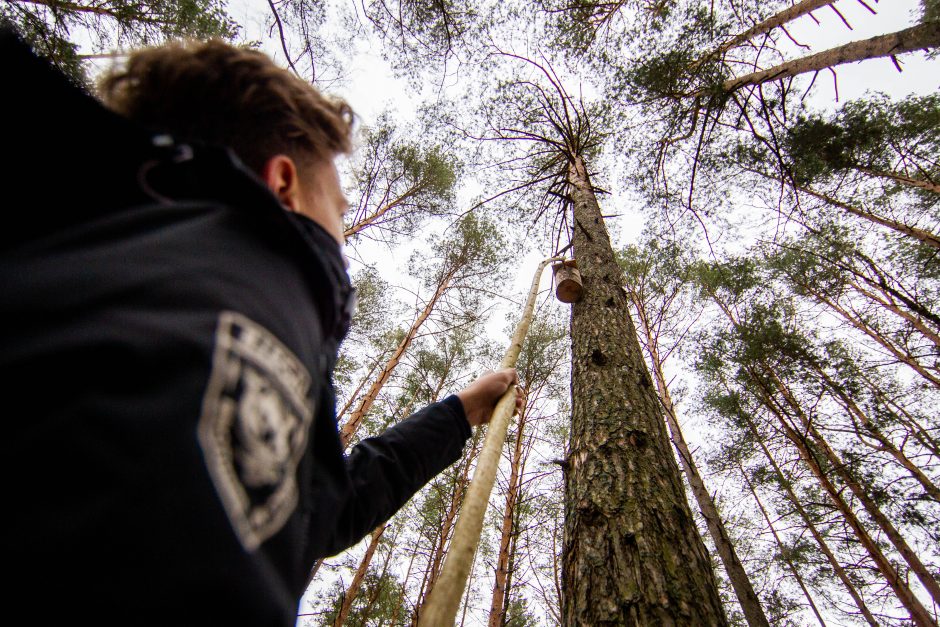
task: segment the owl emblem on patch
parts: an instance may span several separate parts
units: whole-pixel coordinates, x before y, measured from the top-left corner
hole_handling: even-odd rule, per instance
[[[245,548],[252,551],[279,530],[296,507],[298,496],[296,469],[303,455],[313,414],[309,399],[310,375],[299,359],[268,330],[241,314],[227,311],[220,315],[216,331],[212,369],[204,398],[198,429],[198,437],[210,476],[234,530]]]

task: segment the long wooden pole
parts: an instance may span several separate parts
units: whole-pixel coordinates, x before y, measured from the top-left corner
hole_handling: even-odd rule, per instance
[[[440,576],[420,613],[418,627],[439,627],[454,625],[461,598],[465,589],[474,556],[480,540],[486,508],[494,483],[501,452],[504,445],[509,423],[515,409],[516,386],[512,385],[497,403],[487,430],[482,450],[456,524],[453,536]],[[562,261],[561,256],[542,260],[537,269],[523,311],[522,317],[515,330],[512,341],[503,358],[500,368],[511,368],[515,366],[534,313],[534,307],[541,275],[545,267],[551,262]]]

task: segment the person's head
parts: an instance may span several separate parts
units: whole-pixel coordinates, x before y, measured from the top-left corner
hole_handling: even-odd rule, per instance
[[[347,206],[333,161],[336,156],[351,151],[352,110],[345,102],[325,97],[313,87],[278,66],[263,53],[234,47],[218,41],[169,44],[132,53],[125,67],[113,71],[100,80],[99,93],[106,106],[152,130],[170,134],[179,141],[199,141],[227,146],[268,185],[285,207],[314,219],[342,244],[343,238],[343,214]]]

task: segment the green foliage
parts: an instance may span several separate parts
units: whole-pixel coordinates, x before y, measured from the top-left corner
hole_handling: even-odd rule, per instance
[[[504,627],[539,627],[539,621],[529,608],[527,600],[519,594],[512,594],[509,599],[504,622]]]
[[[940,0],[921,0],[922,13],[921,17],[921,21],[924,22],[940,20]]]
[[[912,95],[901,101],[893,101],[884,94],[875,94],[868,98],[850,101],[831,117],[818,114],[802,115],[786,132],[785,147],[792,161],[793,176],[798,183],[806,184],[850,168],[866,168],[890,172],[895,170],[897,161],[918,168],[929,177],[937,174],[937,160],[940,156],[940,135],[936,132],[940,125],[940,95],[934,94],[923,96]]]
[[[370,0],[363,3],[366,18],[370,21],[376,33],[386,44],[386,56],[402,70],[414,78],[423,72],[442,63],[446,64],[461,48],[474,43],[470,35],[478,29],[480,16],[476,9],[468,4],[454,0]]]
[[[479,287],[489,284],[501,262],[506,258],[505,239],[496,229],[495,223],[478,213],[469,213],[450,226],[447,234],[432,246],[432,255],[438,262],[422,271],[427,287],[436,287],[445,276],[450,276],[459,281],[475,281]]]
[[[415,141],[412,137],[421,133],[414,129],[398,128],[389,115],[384,113],[374,125],[363,130],[355,164],[353,165],[354,191],[352,195],[354,209],[347,216],[349,239],[360,235],[392,243],[404,236],[412,236],[426,219],[453,214],[456,188],[462,165],[453,152],[438,144]]]
[[[152,45],[168,39],[186,37],[204,39],[215,37],[233,39],[240,29],[226,11],[224,0],[109,0],[93,3],[88,0],[39,0],[32,2],[14,0],[0,5],[0,20],[12,23],[33,47],[82,85],[88,79],[78,54],[77,34],[81,33],[91,39],[93,50],[100,51],[111,47]]]
[[[389,624],[394,616],[400,621],[409,616],[410,610],[403,586],[393,574],[379,572],[379,565],[370,565],[344,624],[362,627],[376,627]],[[339,579],[327,592],[328,598],[332,598],[332,604],[318,619],[317,624],[323,627],[332,627],[343,603],[345,592],[343,582]]]

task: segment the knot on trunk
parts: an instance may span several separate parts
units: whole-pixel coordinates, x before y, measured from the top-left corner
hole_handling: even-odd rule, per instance
[[[595,349],[591,354],[591,359],[592,363],[599,367],[602,367],[608,364],[608,359],[603,353],[600,349]]]

